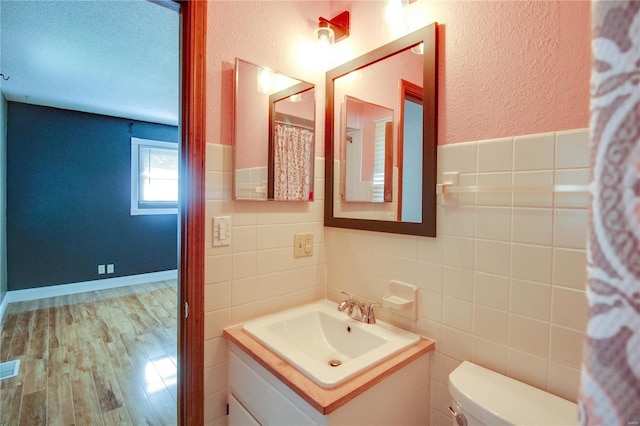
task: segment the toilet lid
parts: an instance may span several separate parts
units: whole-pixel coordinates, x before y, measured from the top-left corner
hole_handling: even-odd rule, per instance
[[[559,425],[566,426],[578,424],[578,409],[576,404],[526,384],[466,361],[465,361],[449,375],[449,389],[452,396],[462,409],[487,425]]]

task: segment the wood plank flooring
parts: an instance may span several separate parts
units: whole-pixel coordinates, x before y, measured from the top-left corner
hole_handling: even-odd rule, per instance
[[[175,425],[177,421],[177,379],[176,372],[177,356],[177,296],[176,281],[172,280],[113,289],[9,304],[0,327],[0,362],[20,359],[19,376],[0,381],[0,425]]]

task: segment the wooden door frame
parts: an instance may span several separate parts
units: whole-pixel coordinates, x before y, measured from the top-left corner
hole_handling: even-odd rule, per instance
[[[180,1],[182,25],[181,47],[182,63],[181,129],[180,222],[179,295],[178,354],[178,425],[204,425],[204,268],[205,146],[206,142],[205,135],[205,85],[206,81],[205,62],[207,2],[202,0]],[[185,315],[185,303],[188,303],[188,316]]]

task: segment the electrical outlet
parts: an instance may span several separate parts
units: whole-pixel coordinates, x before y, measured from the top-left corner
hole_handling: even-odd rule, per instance
[[[105,272],[105,265],[98,265],[98,274],[105,274],[106,270]]]
[[[294,236],[294,258],[313,256],[313,233],[295,233]]]
[[[114,264],[108,264],[107,267],[107,273],[110,274],[114,273],[115,269]]]

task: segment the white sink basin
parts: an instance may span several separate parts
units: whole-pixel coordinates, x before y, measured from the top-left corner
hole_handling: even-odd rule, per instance
[[[365,324],[349,318],[346,313],[337,311],[337,304],[329,301],[322,301],[250,321],[242,327],[245,331],[295,367],[323,388],[331,388],[375,365],[419,341],[419,336],[378,320],[376,324]],[[331,363],[340,365],[331,367]]]

